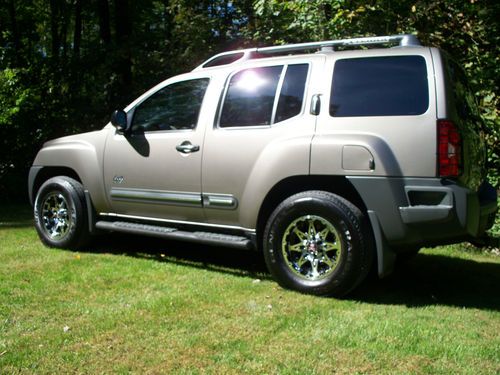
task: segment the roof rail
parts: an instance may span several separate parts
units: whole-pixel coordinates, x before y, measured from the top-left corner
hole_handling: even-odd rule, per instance
[[[357,46],[383,44],[397,44],[401,47],[421,46],[420,42],[416,36],[411,34],[402,34],[400,35],[354,38],[304,43],[283,45],[237,50],[221,53],[210,58],[194,69],[199,70],[205,68],[224,65],[228,65],[238,61],[242,61],[258,57],[264,55],[319,49],[323,51],[333,51],[333,47],[344,46]]]

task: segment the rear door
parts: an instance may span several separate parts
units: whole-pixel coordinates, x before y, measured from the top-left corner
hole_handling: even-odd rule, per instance
[[[309,157],[311,140],[314,133],[316,117],[309,113],[309,104],[314,91],[308,84],[323,66],[325,56],[311,55],[311,57],[296,58],[270,64],[257,61],[254,66],[236,70],[228,77],[222,96],[220,107],[213,127],[207,129],[204,147],[204,155],[202,167],[202,181],[205,212],[208,222],[255,229],[257,215],[263,198],[278,181],[293,175],[307,175],[309,171]],[[314,81],[322,80],[319,75]]]

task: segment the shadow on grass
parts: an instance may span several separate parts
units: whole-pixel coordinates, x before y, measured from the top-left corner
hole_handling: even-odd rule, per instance
[[[500,311],[500,264],[463,259],[439,255],[421,253],[408,263],[399,266],[391,276],[382,280],[372,277],[367,280],[346,298],[366,303],[404,305],[411,307],[435,305],[443,305]],[[145,237],[115,234],[111,233],[96,239],[87,252],[117,254],[204,269],[248,278],[271,279],[266,269],[262,254],[254,252],[180,242],[168,241]],[[33,226],[30,205],[1,205],[0,210],[0,229],[27,227]]]
[[[244,277],[264,279],[272,279],[267,271],[262,254],[254,251],[245,251],[228,248],[203,245],[177,241],[169,241],[148,237],[111,233],[105,236],[98,237],[87,251],[95,253],[106,253],[129,256],[137,258],[148,259],[214,271]]]
[[[382,281],[375,277],[369,278],[347,297],[346,299],[369,303],[393,305],[404,305],[411,307],[442,305],[493,310],[500,311],[500,264],[463,259],[446,256],[422,253],[416,256],[412,261],[398,266],[392,275]],[[89,252],[117,254],[209,270],[248,278],[271,279],[266,267],[261,253],[187,243],[159,240],[153,238],[112,234],[98,240]]]
[[[463,259],[441,255],[427,254],[419,254],[411,261],[406,264],[398,265],[393,274],[386,279],[380,280],[373,278],[368,279],[347,298],[368,303],[403,305],[414,307],[434,305],[441,305],[492,310],[500,311],[500,264]]]

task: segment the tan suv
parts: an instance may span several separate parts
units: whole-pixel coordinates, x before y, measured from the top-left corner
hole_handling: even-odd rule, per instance
[[[372,263],[376,263],[380,277],[390,273],[397,254],[415,253],[421,246],[456,242],[481,235],[492,223],[496,210],[496,192],[484,179],[484,144],[479,135],[480,121],[461,69],[440,50],[421,46],[414,35],[402,35],[318,42],[233,51],[215,56],[189,73],[170,78],[145,93],[126,108],[115,112],[110,123],[99,131],[70,136],[47,142],[37,155],[28,179],[37,230],[42,241],[50,247],[80,248],[98,231],[125,232],[220,246],[263,251],[269,271],[281,285],[307,293],[342,296],[364,279]],[[378,44],[379,48],[358,48]]]

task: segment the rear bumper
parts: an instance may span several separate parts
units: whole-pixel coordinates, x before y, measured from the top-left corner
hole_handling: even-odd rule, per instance
[[[352,176],[348,178],[361,196],[369,212],[374,212],[377,216],[382,234],[388,246],[392,248],[415,246],[429,246],[447,243],[459,242],[471,237],[479,237],[492,225],[497,209],[497,193],[486,181],[476,193],[457,184],[453,181],[434,178],[397,178]]]

